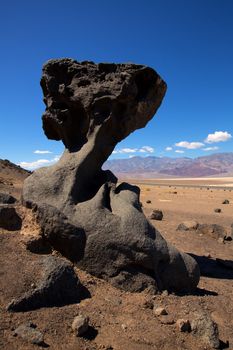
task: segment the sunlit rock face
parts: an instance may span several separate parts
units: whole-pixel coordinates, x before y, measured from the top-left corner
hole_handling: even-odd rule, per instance
[[[49,139],[62,140],[65,146],[64,154],[56,165],[37,170],[24,182],[23,201],[25,205],[36,208],[37,219],[41,226],[43,237],[56,249],[87,271],[110,282],[114,285],[129,291],[139,291],[149,287],[154,291],[165,289],[176,291],[195,289],[199,279],[199,270],[195,261],[188,255],[179,252],[167,243],[156,229],[149,223],[141,210],[138,187],[123,183],[117,186],[117,178],[109,171],[104,171],[100,168],[112,152],[116,144],[135,130],[144,127],[154,115],[161,103],[166,91],[166,84],[153,69],[145,66],[132,64],[117,64],[85,62],[79,62],[69,59],[49,60],[44,66],[41,82],[46,108],[42,118],[44,132]]]

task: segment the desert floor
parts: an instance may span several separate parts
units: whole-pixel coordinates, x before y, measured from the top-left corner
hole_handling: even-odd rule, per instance
[[[30,312],[18,313],[10,313],[6,311],[6,306],[13,298],[18,296],[36,281],[37,276],[33,268],[33,262],[39,257],[25,250],[22,240],[22,233],[26,234],[36,230],[30,211],[18,206],[18,210],[24,219],[23,232],[17,231],[13,232],[0,230],[1,254],[1,277],[0,300],[1,304],[0,339],[1,349],[35,349],[39,347],[13,336],[13,330],[20,324],[31,321],[37,325],[37,329],[44,333],[45,342],[50,349],[89,350],[95,349],[116,350],[149,350],[153,349],[168,350],[180,349],[195,350],[211,349],[201,338],[195,337],[192,333],[180,332],[173,321],[181,318],[192,320],[197,312],[206,312],[218,325],[221,342],[221,348],[233,349],[233,269],[220,264],[216,258],[233,265],[233,241],[223,241],[208,235],[200,234],[195,231],[176,231],[177,227],[182,221],[195,220],[202,223],[222,225],[230,235],[233,219],[233,191],[228,181],[204,179],[192,180],[168,180],[150,180],[140,181],[141,199],[145,215],[149,215],[153,209],[162,209],[164,216],[162,221],[151,221],[166,239],[179,249],[193,255],[200,264],[202,276],[197,291],[192,295],[177,295],[164,292],[158,295],[152,295],[147,291],[140,293],[128,293],[115,288],[106,282],[96,278],[80,270],[76,269],[79,278],[90,294],[87,298],[76,304],[61,307],[45,308]],[[78,338],[73,335],[71,325],[73,319],[79,312],[89,316],[91,327],[84,337]],[[153,305],[166,307],[168,316],[156,317],[153,312]],[[214,212],[214,208],[221,208],[221,213]],[[221,204],[226,199],[230,200],[230,204]],[[133,179],[131,183],[138,183]]]

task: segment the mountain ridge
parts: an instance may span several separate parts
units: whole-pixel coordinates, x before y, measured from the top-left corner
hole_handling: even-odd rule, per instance
[[[174,158],[165,156],[165,157],[150,156],[144,157],[137,156],[126,159],[119,159],[109,160],[103,164],[103,169],[108,169],[117,175],[129,175],[149,177],[151,174],[153,177],[164,176],[191,177],[219,176],[233,176],[233,152],[226,152],[224,153],[215,153],[210,155],[193,158],[185,157]]]

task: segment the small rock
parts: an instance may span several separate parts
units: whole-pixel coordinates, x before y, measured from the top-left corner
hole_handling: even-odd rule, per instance
[[[218,325],[206,314],[197,314],[195,319],[191,322],[191,329],[194,335],[201,338],[206,345],[211,347],[215,349],[218,349],[220,344],[219,339]]]
[[[125,331],[127,330],[127,325],[125,324],[121,324],[121,328]]]
[[[224,238],[220,237],[218,239],[218,243],[223,244],[224,242]]]
[[[156,316],[167,315],[167,312],[165,308],[163,307],[156,307],[158,308],[154,308],[153,311]]]
[[[224,204],[229,204],[231,202],[227,199],[226,199],[221,203]]]
[[[224,227],[220,225],[214,224],[202,224],[198,225],[198,233],[201,234],[201,233],[205,235],[209,235],[211,237],[216,239],[221,238],[225,239],[224,238],[226,235],[226,231]]]
[[[220,208],[216,208],[215,207],[214,212],[219,213],[221,213],[221,209]]]
[[[43,345],[44,343],[44,338],[43,334],[39,331],[35,329],[35,325],[27,325],[23,324],[25,325],[20,325],[19,327],[15,329],[14,334],[14,336],[18,336],[22,338],[24,340],[30,343],[38,345]]]
[[[163,218],[163,213],[162,211],[158,209],[154,209],[151,214],[150,213],[149,219],[153,220],[157,220],[161,221]]]
[[[146,300],[143,305],[143,308],[148,309],[153,309],[154,305],[153,301],[151,300]]]
[[[72,323],[72,329],[75,333],[76,336],[79,337],[83,335],[88,329],[89,325],[89,317],[81,315],[79,315],[75,317]]]
[[[175,323],[174,319],[170,316],[168,315],[162,315],[161,317],[160,315],[159,321],[163,324],[171,325]]]
[[[190,332],[191,330],[191,325],[189,320],[187,319],[179,319],[176,321],[176,325],[179,331],[182,332]]]
[[[151,200],[147,200],[146,203],[150,204],[151,202]]]
[[[171,193],[176,194],[177,194],[177,191],[175,191]]]
[[[185,231],[192,230],[196,230],[198,228],[199,224],[197,221],[192,221],[193,220],[189,221],[185,221],[182,223],[178,225],[177,230]]]
[[[6,193],[0,193],[0,204],[13,204],[17,201],[16,198],[15,198],[12,196]]]

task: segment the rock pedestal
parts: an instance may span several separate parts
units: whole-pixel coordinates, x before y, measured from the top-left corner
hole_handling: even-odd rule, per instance
[[[78,265],[92,274],[110,281],[115,286],[131,291],[139,291],[151,286],[155,290],[192,291],[199,281],[199,269],[196,262],[188,255],[179,252],[165,241],[158,231],[150,224],[142,212],[139,200],[139,188],[125,183],[117,185],[117,178],[109,171],[104,171],[100,168],[112,152],[116,144],[135,130],[144,127],[153,116],[160,105],[166,90],[166,84],[153,69],[142,65],[126,64],[113,64],[86,62],[79,62],[69,59],[49,60],[43,68],[41,83],[46,110],[43,116],[43,128],[48,139],[61,140],[65,146],[65,151],[61,158],[55,165],[37,170],[25,180],[23,192],[23,203],[29,207],[34,207],[37,211],[37,219],[41,226],[42,233],[52,246]]]

